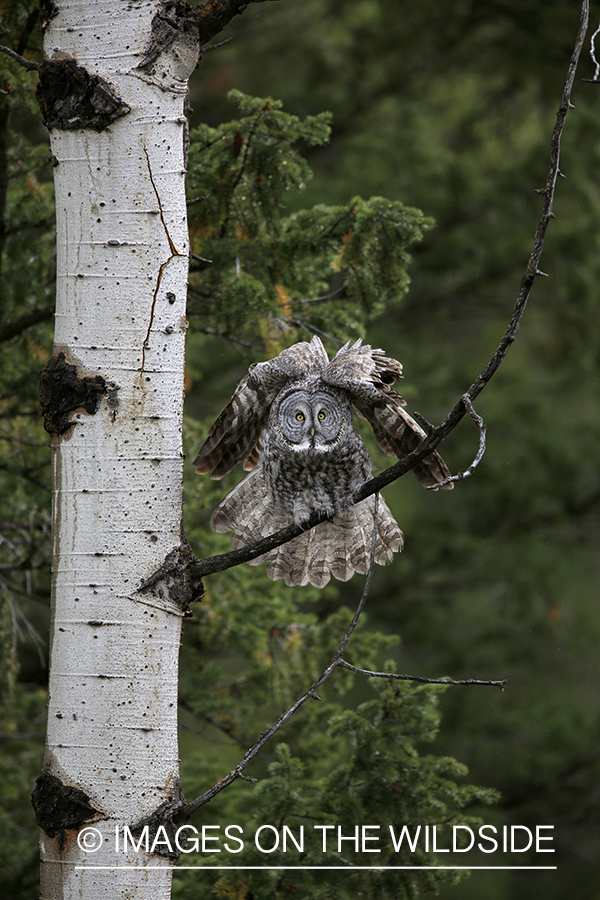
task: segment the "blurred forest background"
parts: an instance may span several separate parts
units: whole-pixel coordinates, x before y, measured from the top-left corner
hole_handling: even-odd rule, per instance
[[[192,81],[189,212],[194,252],[190,282],[186,447],[188,461],[249,364],[317,331],[330,334],[329,349],[359,335],[404,363],[403,392],[413,409],[437,424],[488,361],[506,327],[532,245],[549,161],[549,141],[578,27],[579,3],[568,0],[420,0],[284,0],[251,5],[217,38],[233,40],[204,54]],[[468,782],[500,792],[493,806],[479,806],[486,793],[447,787],[450,804],[493,824],[555,825],[555,856],[519,855],[514,864],[558,865],[557,872],[479,872],[455,886],[437,881],[366,888],[364,896],[415,896],[429,884],[444,898],[562,898],[575,887],[580,900],[600,899],[600,614],[598,607],[600,512],[600,300],[600,101],[587,41],[562,142],[561,173],[541,267],[517,342],[475,406],[488,426],[488,449],[477,473],[450,492],[426,493],[408,476],[384,492],[406,536],[406,548],[390,567],[376,571],[368,604],[368,623],[356,640],[355,665],[380,665],[392,657],[399,671],[434,677],[509,679],[504,694],[492,688],[410,689],[401,693],[407,716],[394,734],[432,741],[426,751],[468,766]],[[35,896],[37,832],[28,798],[42,761],[50,579],[50,451],[37,412],[37,376],[51,352],[54,269],[52,178],[47,142],[34,97],[36,77],[3,56],[0,60],[0,341],[0,634],[3,649],[0,760],[3,799],[0,883],[18,899]],[[188,800],[234,766],[250,742],[318,672],[321,656],[340,639],[363,579],[317,591],[269,584],[260,569],[243,568],[207,579],[208,596],[185,630],[182,673],[182,774]],[[357,276],[353,286],[317,255],[294,291],[279,277],[286,264],[294,270],[301,232],[316,226],[323,203],[344,211],[357,196],[386,198],[422,211],[421,240],[410,248],[410,290],[396,269],[380,291]],[[328,764],[344,768],[339,732],[349,735],[349,722],[327,731],[332,709],[364,710],[374,694],[372,686],[347,680],[324,691],[326,710],[299,714],[282,736],[300,761],[282,788],[285,748],[264,757],[278,762],[256,793],[239,783],[206,810],[205,822],[242,821],[261,799],[265,817],[314,806]],[[331,137],[325,144],[323,118],[305,125],[301,151],[314,177],[287,146],[301,130],[288,116],[283,141],[292,174],[278,184],[260,222],[241,234],[261,173],[259,159],[253,185],[229,184],[229,201],[218,191],[259,126],[259,104],[227,98],[231,90],[282,100],[284,113],[303,118],[330,111]],[[209,512],[232,482],[211,485],[187,472],[186,529],[198,557],[228,549],[228,538],[209,533]],[[36,4],[2,0],[0,42],[33,59],[41,58]],[[477,429],[465,419],[440,450],[454,472],[469,465],[477,449]],[[248,277],[234,297],[221,273],[241,260]],[[259,273],[260,259],[275,259],[280,236],[288,257],[275,272]],[[219,881],[212,883],[217,896],[276,896],[256,889],[247,894]],[[192,896],[197,879],[177,882],[175,896]],[[209,177],[201,167],[221,142],[230,156],[212,158]],[[269,789],[279,784],[280,807],[269,806]],[[452,780],[465,782],[459,766],[447,763]],[[303,896],[322,896],[305,882]],[[592,32],[600,14],[592,5]],[[360,745],[357,725],[349,743]]]

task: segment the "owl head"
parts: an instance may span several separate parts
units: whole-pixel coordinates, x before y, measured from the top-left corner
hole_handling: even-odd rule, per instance
[[[319,452],[327,452],[337,445],[345,431],[351,427],[352,416],[350,399],[341,390],[329,390],[320,385],[300,387],[296,385],[282,392],[270,410],[269,432],[277,434],[281,442],[296,452],[310,451]]]

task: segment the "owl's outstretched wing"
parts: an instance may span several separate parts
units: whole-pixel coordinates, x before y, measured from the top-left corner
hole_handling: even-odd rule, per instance
[[[383,351],[362,344],[360,340],[353,345],[345,344],[323,371],[322,378],[326,383],[343,389],[348,392],[359,415],[370,423],[379,446],[383,452],[390,456],[401,459],[416,448],[426,436],[425,430],[405,411],[406,400],[391,386],[402,376],[402,363],[385,356]],[[411,471],[424,487],[435,488],[451,474],[439,453],[434,451],[418,463]],[[443,486],[452,490],[453,483]]]
[[[262,429],[268,416],[269,405],[263,396],[263,392],[253,379],[251,370],[240,382],[227,406],[223,409],[210,429],[205,442],[198,453],[193,463],[197,473],[204,474],[210,473],[211,479],[219,479],[229,472],[242,460],[254,458]]]
[[[193,464],[199,474],[209,474],[212,479],[219,479],[229,472],[240,462],[244,461],[244,468],[250,470],[256,466],[260,455],[260,435],[267,422],[271,404],[279,392],[289,381],[305,379],[322,371],[330,361],[320,339],[316,336],[309,342],[300,342],[284,350],[274,359],[252,365],[247,374],[238,385],[234,394],[213,425]]]

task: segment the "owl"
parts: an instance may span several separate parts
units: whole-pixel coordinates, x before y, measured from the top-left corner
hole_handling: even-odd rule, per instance
[[[353,428],[353,410],[370,423],[380,449],[398,460],[417,447],[426,435],[422,428],[404,410],[406,401],[392,386],[402,375],[402,364],[360,341],[345,344],[331,360],[317,335],[309,342],[296,343],[268,362],[253,364],[211,429],[193,464],[197,472],[218,480],[241,462],[249,474],[226,496],[213,513],[210,524],[216,532],[232,532],[232,547],[246,546],[294,522],[303,523],[316,511],[324,520],[287,543],[251,561],[252,566],[266,561],[268,577],[293,585],[325,586],[332,576],[344,582],[355,573],[365,574],[369,570],[375,511],[374,495],[353,506],[353,495],[373,475],[367,446]],[[403,546],[403,534],[385,502],[380,497],[377,504],[377,528],[374,560],[385,566]],[[435,488],[450,474],[439,454],[433,451],[411,470],[423,486]]]

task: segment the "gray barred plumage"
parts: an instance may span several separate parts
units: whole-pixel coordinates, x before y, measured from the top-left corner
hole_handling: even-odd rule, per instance
[[[356,572],[365,574],[369,567],[375,506],[374,496],[352,506],[355,493],[372,474],[368,450],[352,426],[352,408],[370,423],[381,450],[400,459],[417,446],[426,434],[404,410],[405,401],[392,385],[402,374],[402,364],[359,342],[344,345],[331,362],[318,336],[294,345],[269,362],[253,364],[211,429],[194,463],[197,472],[219,479],[241,461],[250,474],[228,494],[214,512],[210,524],[216,532],[233,531],[232,547],[249,545],[293,522],[302,523],[314,512],[333,517],[278,548],[254,560],[251,564],[266,562],[268,576],[292,584],[324,586],[332,576],[345,582]],[[389,563],[404,541],[401,532],[384,500],[378,499],[375,561],[382,565]],[[423,486],[435,487],[450,474],[440,456],[434,451],[412,470]]]

